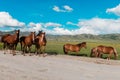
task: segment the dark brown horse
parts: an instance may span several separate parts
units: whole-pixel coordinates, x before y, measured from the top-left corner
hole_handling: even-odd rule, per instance
[[[5,50],[7,48],[11,48],[13,53],[13,56],[16,55],[15,51],[13,50],[16,50],[17,45],[19,41],[19,36],[20,30],[16,30],[15,32],[16,33],[12,35],[8,34],[2,36],[1,40],[4,44],[3,43],[4,53],[6,53]]]
[[[25,55],[25,50],[26,52],[28,46],[29,49],[28,51],[29,53],[31,55],[30,51],[31,53],[31,47],[34,42],[35,36],[35,32],[31,32],[29,36],[24,36],[20,37],[21,50],[23,51],[23,55]]]
[[[40,35],[36,36],[35,43],[36,52],[37,54],[42,53],[43,53],[43,56],[46,56],[44,54],[47,41],[46,39],[45,32],[41,32]]]
[[[3,48],[4,50],[7,46],[6,39],[5,41],[6,37],[10,36],[10,34],[6,34],[1,37],[1,41],[3,44]]]
[[[97,46],[95,50],[94,50],[95,54],[97,57],[101,57],[103,53],[104,54],[108,54],[107,60],[108,58],[108,61],[111,57],[113,53],[114,55],[114,57],[116,60],[118,55],[116,49],[110,46],[106,46],[100,45],[98,46]],[[94,54],[94,53],[91,53],[91,55]]]
[[[65,54],[68,54],[69,51],[74,52],[79,52],[82,47],[87,48],[86,46],[86,42],[81,42],[83,43],[75,44],[76,45],[70,44],[66,44],[63,46],[63,50]]]

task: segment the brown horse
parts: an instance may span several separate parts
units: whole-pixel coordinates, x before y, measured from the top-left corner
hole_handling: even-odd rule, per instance
[[[38,36],[36,36],[35,40],[35,44],[36,52],[37,54],[42,53],[43,53],[43,56],[46,56],[44,54],[47,41],[45,36],[45,32],[41,32]]]
[[[24,36],[20,37],[21,50],[23,51],[23,55],[25,56],[25,51],[27,50],[27,46],[29,48],[28,52],[30,53],[31,52],[31,47],[34,42],[35,36],[35,32],[31,32],[29,36]],[[30,54],[30,55],[31,55],[32,54]]]
[[[95,47],[91,49],[90,57],[98,57],[97,47]],[[102,54],[100,56],[102,59]]]
[[[67,54],[68,54],[69,51],[74,52],[79,52],[82,47],[87,48],[86,46],[86,42],[83,42],[75,45],[71,44],[65,44],[63,47],[64,53]]]
[[[16,54],[14,50],[16,50],[17,45],[19,41],[19,36],[20,30],[16,30],[15,33],[16,34],[10,35],[11,34],[7,34],[3,36],[2,36],[1,40],[4,44],[3,43],[4,53],[6,53],[5,50],[7,48],[11,48],[13,53],[13,56],[16,55]]]
[[[114,55],[114,57],[116,60],[118,55],[116,49],[110,46],[106,46],[100,45],[95,48],[93,48],[93,52],[91,52],[91,55],[95,54],[97,58],[98,57],[101,57],[103,53],[104,54],[109,54],[107,58],[109,60],[111,57],[113,53]]]
[[[6,34],[1,37],[1,41],[3,44],[3,48],[4,50],[7,46],[6,39],[5,41],[6,37],[10,36],[10,34]]]

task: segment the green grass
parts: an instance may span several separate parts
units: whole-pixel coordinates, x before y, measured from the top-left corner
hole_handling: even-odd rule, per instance
[[[87,42],[87,49],[82,48],[78,54],[76,55],[85,56],[89,57],[91,49],[92,48],[97,46],[100,45],[112,46],[112,47],[116,48],[117,51],[119,56],[118,59],[120,59],[120,40],[119,42],[117,41],[107,41],[93,40],[81,40],[80,42],[76,41],[58,41],[54,40],[56,41],[48,41],[47,43],[46,50],[44,50],[48,53],[53,54],[64,54],[63,49],[63,45],[67,43],[75,44],[85,41]],[[75,52],[70,52],[69,54],[73,55],[77,54]],[[32,52],[34,52],[35,48],[35,46],[32,46]],[[0,49],[2,49],[3,45],[4,44],[0,43]],[[20,44],[18,44],[17,49],[18,50],[20,50]],[[106,55],[102,56],[104,57],[108,56]]]

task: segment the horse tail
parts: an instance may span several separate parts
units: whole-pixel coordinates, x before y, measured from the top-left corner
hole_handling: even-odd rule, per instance
[[[67,53],[65,49],[65,45],[63,45],[63,48],[64,54],[68,54]]]
[[[115,59],[117,59],[118,55],[117,50],[114,48],[113,48]]]

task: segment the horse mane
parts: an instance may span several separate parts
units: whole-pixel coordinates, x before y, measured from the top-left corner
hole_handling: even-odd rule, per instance
[[[24,36],[20,37],[20,41],[19,39],[20,42],[24,41],[26,36]]]
[[[86,44],[86,42],[81,42],[83,43],[79,43],[76,45],[81,46],[82,44]]]
[[[37,35],[37,36],[41,36],[39,35],[44,31],[40,30]]]

